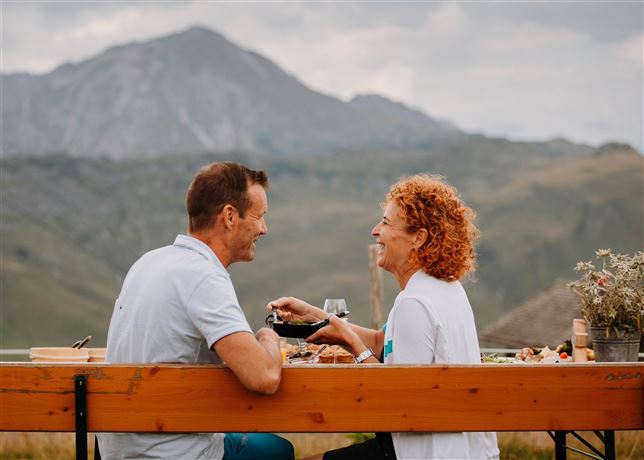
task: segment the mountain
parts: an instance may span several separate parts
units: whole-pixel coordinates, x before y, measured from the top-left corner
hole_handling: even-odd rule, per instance
[[[477,282],[465,282],[479,329],[548,287],[555,279],[575,277],[572,268],[578,260],[590,260],[598,247],[610,247],[617,252],[631,252],[644,248],[644,157],[626,146],[608,145],[589,155],[554,158],[538,146],[472,137],[468,144],[405,153],[361,151],[346,155],[275,157],[235,153],[179,155],[141,159],[78,158],[60,155],[4,158],[0,163],[2,170],[0,213],[0,301],[2,312],[0,348],[69,344],[89,334],[97,346],[104,342],[114,302],[128,268],[143,252],[172,242],[176,234],[186,229],[183,200],[188,182],[201,165],[211,161],[229,159],[267,170],[270,176],[268,234],[259,240],[255,262],[233,265],[230,270],[240,301],[254,329],[263,324],[265,303],[281,295],[296,295],[319,305],[327,297],[346,297],[353,322],[369,324],[367,248],[373,241],[369,231],[382,215],[379,205],[391,183],[404,174],[426,171],[440,172],[458,188],[466,202],[476,210],[482,235],[478,249]],[[391,305],[398,290],[391,276],[385,273],[385,305]]]
[[[421,111],[410,108],[399,102],[395,102],[376,94],[365,94],[356,96],[349,101],[350,106],[362,112],[364,116],[369,116],[375,119],[380,119],[383,125],[390,125],[397,134],[398,139],[402,141],[407,137],[407,146],[414,145],[414,133],[425,132],[426,136],[434,141],[447,140],[454,142],[466,139],[465,133],[460,133],[457,127],[452,122],[432,119]],[[416,139],[416,144],[420,141]]]
[[[373,102],[359,98],[349,103],[311,90],[267,59],[254,52],[242,49],[219,34],[201,27],[193,27],[183,32],[141,43],[132,43],[111,48],[97,56],[75,64],[67,63],[45,75],[11,74],[0,77],[4,98],[2,106],[3,151],[4,155],[67,153],[80,156],[136,157],[205,151],[228,151],[235,150],[273,154],[315,154],[371,148],[405,148],[411,146],[425,146],[461,139],[466,135],[451,124],[439,121],[400,105],[379,100],[384,109],[372,110]]]
[[[2,75],[2,155],[0,163],[0,348],[67,344],[91,334],[96,345],[104,343],[114,300],[129,266],[144,252],[172,242],[176,234],[185,231],[184,195],[190,179],[205,162],[228,159],[270,172],[268,235],[260,240],[254,264],[236,264],[230,269],[241,302],[254,329],[263,324],[265,303],[280,295],[296,295],[318,304],[326,297],[346,297],[353,322],[369,323],[367,246],[374,241],[369,232],[382,213],[379,204],[391,184],[401,176],[427,171],[444,175],[476,211],[482,235],[478,249],[477,281],[465,283],[480,328],[551,285],[555,279],[572,277],[575,262],[590,259],[598,247],[610,247],[617,252],[632,252],[644,248],[644,157],[627,145],[612,143],[597,149],[560,139],[520,143],[463,132],[454,125],[377,95],[360,95],[347,102],[313,91],[263,57],[242,49],[212,31],[198,27],[151,41],[121,45],[80,63],[63,65],[47,75]],[[398,289],[391,277],[385,276],[385,301],[390,306]]]

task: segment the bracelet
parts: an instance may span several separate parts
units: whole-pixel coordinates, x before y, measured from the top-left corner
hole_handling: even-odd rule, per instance
[[[368,349],[364,351],[354,358],[355,362],[358,364],[360,364],[370,357],[374,356],[375,358],[375,354],[371,348],[366,348]]]

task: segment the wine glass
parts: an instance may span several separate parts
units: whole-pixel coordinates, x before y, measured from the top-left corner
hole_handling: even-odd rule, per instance
[[[347,312],[347,305],[345,299],[340,298],[336,299],[331,299],[329,298],[325,300],[324,307],[324,311],[329,314],[336,315]]]
[[[307,353],[308,347],[308,345],[306,341],[302,339],[298,338],[297,337],[298,348],[298,352],[300,357],[305,357]]]

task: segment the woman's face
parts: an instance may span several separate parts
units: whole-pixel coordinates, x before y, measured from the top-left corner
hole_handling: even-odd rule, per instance
[[[399,206],[394,202],[388,202],[385,207],[382,220],[372,229],[372,236],[376,237],[376,242],[379,246],[378,251],[377,264],[385,270],[394,274],[402,274],[409,270],[412,264],[410,255],[414,247],[415,233],[409,233],[403,220],[400,216],[401,210]]]

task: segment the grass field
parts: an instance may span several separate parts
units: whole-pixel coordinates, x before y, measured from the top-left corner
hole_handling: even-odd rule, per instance
[[[74,433],[35,433],[1,432],[0,437],[0,459],[68,460],[75,457]],[[501,456],[505,460],[545,460],[554,458],[554,443],[545,432],[505,432],[498,434]],[[354,436],[342,433],[335,434],[310,434],[291,433],[282,435],[294,444],[298,458],[351,444]],[[621,460],[639,460],[644,458],[644,431],[625,431],[616,433],[616,457]],[[591,440],[592,444],[599,448],[600,443],[592,433],[583,433],[585,439]],[[576,440],[568,435],[568,445],[577,448],[585,448]],[[572,460],[588,458],[569,450],[567,458]],[[94,442],[93,435],[89,435],[88,444],[91,448],[90,458],[93,458],[93,450]]]

